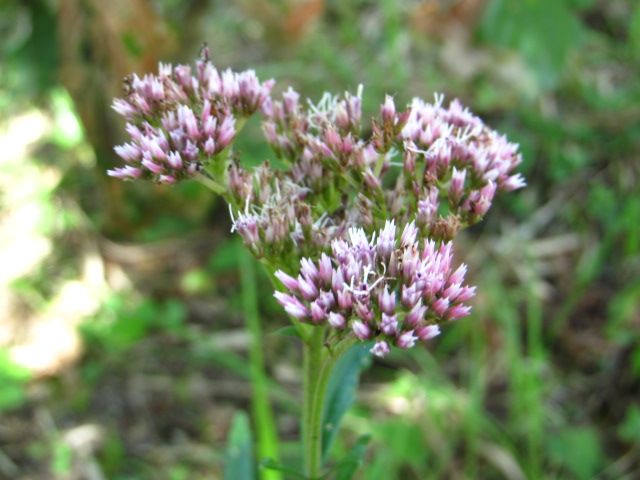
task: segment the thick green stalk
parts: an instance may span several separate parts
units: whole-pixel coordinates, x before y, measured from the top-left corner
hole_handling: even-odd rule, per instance
[[[315,327],[308,341],[304,345],[304,378],[303,419],[302,423],[303,431],[304,464],[306,474],[310,480],[314,480],[320,476],[322,467],[322,445],[323,419],[327,389],[331,374],[336,363],[342,355],[353,343],[353,339],[349,338],[344,340],[331,351],[325,347],[324,342],[325,328]]]
[[[303,401],[303,414],[302,425],[305,472],[310,479],[314,479],[318,475],[321,459],[317,452],[318,448],[321,448],[321,417],[318,425],[317,413],[315,409],[317,402],[317,395],[322,394],[318,390],[323,361],[323,346],[324,328],[315,328],[308,341],[304,346],[304,363],[303,382],[304,386]]]
[[[278,461],[279,457],[277,431],[268,393],[268,380],[264,368],[262,333],[259,316],[258,307],[255,269],[253,261],[248,252],[243,251],[240,255],[240,272],[245,321],[250,336],[249,355],[251,376],[253,393],[251,401],[252,412],[257,436],[258,456],[260,460],[268,458]],[[282,476],[279,471],[262,469],[260,475],[262,480],[281,480]]]

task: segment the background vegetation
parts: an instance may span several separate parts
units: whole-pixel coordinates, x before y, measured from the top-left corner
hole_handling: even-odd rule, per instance
[[[240,245],[230,235],[225,207],[194,181],[171,188],[114,181],[103,172],[117,162],[111,148],[120,141],[121,126],[109,105],[125,73],[153,70],[158,60],[190,62],[205,40],[218,67],[255,68],[261,77],[275,76],[280,90],[290,84],[312,98],[365,84],[364,115],[371,116],[386,92],[400,103],[439,92],[458,98],[521,145],[528,188],[500,199],[484,223],[467,231],[458,249],[479,289],[472,317],[453,325],[427,349],[416,348],[373,363],[364,373],[356,405],[349,412],[333,449],[340,458],[363,432],[373,435],[359,477],[363,479],[501,478],[640,479],[640,4],[631,0],[269,0],[226,2],[199,0],[6,0],[0,4],[0,444],[0,479],[193,479],[222,477],[232,413],[248,409],[250,390],[243,316]],[[264,341],[273,383],[271,390],[286,459],[297,457],[300,350],[293,339],[274,334],[287,320],[272,299],[268,281],[258,272],[258,301],[267,334]],[[271,155],[259,141],[259,126],[251,124],[239,148],[242,157],[257,163]],[[237,421],[233,432],[241,436],[243,419]]]

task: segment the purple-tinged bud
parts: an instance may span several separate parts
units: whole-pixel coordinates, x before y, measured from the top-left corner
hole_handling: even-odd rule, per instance
[[[166,153],[161,147],[158,142],[157,138],[147,137],[142,137],[141,141],[143,149],[152,157],[156,159],[162,160],[166,159]]]
[[[311,319],[313,323],[318,324],[322,322],[326,317],[326,311],[319,305],[317,301],[315,301],[310,304]]]
[[[216,151],[216,145],[214,139],[211,137],[209,137],[204,144],[203,148],[206,154],[210,156],[214,154]]]
[[[366,322],[371,322],[374,318],[374,313],[367,304],[357,302],[354,308],[355,314],[361,319]]]
[[[338,267],[337,269],[333,270],[331,282],[332,290],[336,293],[343,290],[345,285],[344,280],[343,271],[342,273],[342,268]]]
[[[301,266],[301,273],[305,276],[316,282],[319,278],[319,271],[313,261],[307,258],[303,258],[300,262]]]
[[[456,296],[456,301],[461,303],[469,301],[469,300],[475,296],[476,287],[472,287],[466,286],[461,288],[461,290],[457,297]]]
[[[526,182],[524,178],[519,174],[515,174],[507,178],[507,180],[502,183],[501,186],[505,191],[511,191],[522,188],[522,187],[526,186]]]
[[[158,179],[159,182],[161,183],[170,185],[175,183],[176,182],[176,178],[174,176],[168,175],[160,175]]]
[[[439,207],[438,196],[438,189],[432,186],[429,190],[427,197],[419,200],[417,206],[417,222],[421,225],[428,225],[435,217]]]
[[[367,168],[363,174],[363,179],[366,185],[370,188],[374,190],[381,188],[382,184],[380,178],[376,177],[371,169]]]
[[[292,292],[298,292],[298,281],[293,277],[287,274],[281,270],[277,270],[274,274],[281,282],[286,288]]]
[[[338,305],[341,310],[350,310],[353,305],[353,296],[348,290],[343,290],[336,292]]]
[[[381,108],[381,116],[384,123],[387,124],[393,125],[395,119],[395,115],[396,111],[394,101],[392,96],[386,95],[384,103]]]
[[[382,358],[388,354],[390,350],[388,345],[386,341],[382,340],[375,343],[374,347],[370,348],[370,352],[374,355]]]
[[[141,173],[140,169],[128,166],[107,170],[107,174],[112,177],[121,179],[125,180],[129,179],[133,179],[139,177]]]
[[[283,102],[285,113],[288,115],[292,115],[296,113],[298,108],[298,103],[300,95],[296,91],[289,87],[286,92],[283,93]]]
[[[438,325],[425,325],[417,328],[415,332],[418,338],[422,341],[426,341],[432,339],[440,334],[440,329]]]
[[[354,333],[360,340],[365,340],[369,338],[371,334],[371,330],[369,326],[360,320],[354,320],[351,325]]]
[[[388,315],[393,315],[395,308],[395,292],[389,292],[388,288],[385,284],[384,290],[380,291],[378,297],[378,304],[381,311]]]
[[[418,231],[413,220],[412,222],[406,225],[401,236],[401,247],[407,247],[415,243]]]
[[[401,334],[396,340],[396,345],[403,349],[408,349],[414,346],[416,341],[419,338],[414,335],[414,330],[410,330]]]
[[[449,196],[451,200],[455,203],[459,202],[462,197],[464,189],[464,185],[466,176],[466,170],[457,170],[456,167],[453,167],[451,181],[449,189]]]
[[[465,276],[467,272],[467,268],[466,264],[461,264],[450,276],[447,281],[451,284],[461,284],[464,280]]]
[[[383,313],[380,325],[380,329],[385,335],[392,336],[396,335],[398,330],[398,323],[396,315],[388,315],[385,313]]]
[[[223,119],[218,132],[218,143],[222,149],[229,145],[233,139],[235,135],[235,122],[234,117],[228,116]]]
[[[339,153],[342,149],[342,140],[339,134],[332,128],[330,127],[325,130],[324,135],[324,142],[329,149],[333,152]]]
[[[287,313],[293,317],[301,320],[307,318],[309,314],[308,308],[294,296],[290,295],[281,292],[275,291],[274,296],[277,300],[284,308]]]
[[[130,143],[126,143],[115,147],[114,148],[115,153],[127,162],[131,162],[139,160],[141,156],[141,152],[137,146]]]
[[[316,299],[319,293],[318,289],[314,281],[299,274],[298,279],[298,286],[300,293],[306,300],[310,301]]]
[[[403,326],[406,324],[412,328],[415,328],[418,324],[424,317],[427,311],[427,307],[422,304],[420,299],[411,309],[405,318]]]
[[[329,291],[321,291],[316,301],[323,309],[328,310],[332,308],[335,304],[335,298],[333,293]]]
[[[131,136],[133,140],[139,141],[142,137],[142,133],[138,127],[130,123],[127,123],[125,127],[126,132]]]
[[[262,125],[262,129],[265,136],[269,144],[276,147],[279,143],[278,139],[278,135],[274,121],[265,121]]]
[[[346,323],[344,316],[339,313],[334,312],[330,312],[328,315],[328,319],[327,320],[329,324],[330,325],[334,328],[338,329],[342,329],[345,327]]]
[[[471,311],[471,307],[466,305],[461,304],[457,304],[450,308],[447,312],[445,318],[449,320],[455,320],[469,315]]]
[[[414,250],[406,249],[403,254],[402,261],[402,274],[405,280],[412,280],[418,268],[420,261],[419,257]]]
[[[329,256],[324,253],[322,253],[319,263],[318,270],[318,274],[319,278],[323,283],[326,286],[330,285],[332,281],[333,271],[331,260]]]
[[[184,128],[186,130],[187,134],[192,141],[197,141],[200,135],[196,118],[192,110],[187,106],[182,105],[178,109],[178,118],[180,123]]]
[[[248,246],[255,247],[260,241],[257,219],[255,215],[242,215],[234,222],[233,229],[235,230],[241,235],[244,241]]]
[[[186,143],[185,147],[182,152],[183,155],[188,159],[192,161],[196,160],[197,159],[199,154],[199,150],[197,146],[189,140],[187,140]]]
[[[178,170],[183,168],[183,164],[182,159],[179,153],[180,152],[171,151],[167,156],[167,162],[172,169]]]
[[[403,157],[403,166],[404,172],[412,177],[416,167],[416,161],[417,155],[414,150],[409,150],[405,144],[405,149]]]
[[[385,225],[379,234],[376,246],[377,252],[383,258],[387,259],[391,253],[395,248],[395,243],[396,227],[393,220],[386,220]]]
[[[214,137],[216,134],[217,123],[217,119],[211,116],[210,116],[203,121],[202,126],[202,133],[204,137]]]
[[[177,82],[185,89],[191,89],[193,85],[192,82],[191,71],[191,67],[186,65],[178,65],[174,68],[174,72]]]
[[[158,174],[160,174],[164,172],[164,168],[160,165],[155,163],[152,161],[148,159],[143,159],[145,160],[142,160],[141,164],[153,173]]]
[[[444,314],[447,310],[449,306],[450,302],[448,298],[440,298],[433,302],[431,306],[433,311],[439,316],[443,316]]]
[[[122,99],[115,99],[112,105],[112,109],[125,118],[130,119],[138,113],[135,107],[134,107],[128,102]]]
[[[480,190],[480,197],[474,206],[473,210],[476,215],[480,216],[484,216],[487,212],[491,206],[492,201],[495,194],[496,184],[492,182],[490,182]]]
[[[401,300],[403,305],[407,308],[412,308],[419,300],[421,296],[421,292],[417,288],[415,284],[409,286],[405,285],[402,287]]]
[[[459,284],[450,284],[442,293],[443,297],[447,298],[452,302],[456,300],[462,291],[462,286]]]

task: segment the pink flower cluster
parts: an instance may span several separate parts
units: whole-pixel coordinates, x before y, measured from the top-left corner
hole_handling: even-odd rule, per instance
[[[260,109],[269,96],[274,80],[260,82],[252,70],[237,73],[230,70],[220,72],[211,64],[205,48],[202,59],[196,63],[195,73],[188,65],[169,66],[160,64],[158,75],[147,74],[141,78],[134,74],[126,80],[126,98],[114,100],[113,109],[127,120],[126,128],[131,141],[115,147],[115,152],[125,161],[125,166],[108,171],[109,175],[123,179],[150,178],[163,183],[171,184],[194,175],[208,162],[230,145],[236,134],[236,119],[248,116]]]
[[[316,325],[328,325],[341,334],[351,332],[360,340],[376,340],[371,352],[379,356],[387,355],[392,344],[404,349],[412,347],[417,341],[425,341],[439,334],[439,323],[464,317],[470,313],[470,307],[464,304],[474,296],[475,288],[463,284],[466,271],[464,263],[454,270],[452,263],[452,244],[443,242],[439,244],[430,239],[420,243],[418,230],[414,223],[407,224],[398,238],[394,221],[388,221],[380,231],[368,238],[364,230],[357,228],[350,229],[346,239],[336,239],[331,244],[332,255],[323,253],[317,261],[303,257],[300,263],[300,269],[295,277],[280,270],[275,274],[288,292],[275,292],[276,299],[293,318]]]
[[[526,184],[522,176],[512,172],[522,160],[518,152],[518,145],[508,142],[506,137],[487,127],[481,119],[474,115],[457,100],[453,100],[447,109],[442,106],[443,97],[437,96],[434,104],[415,98],[410,105],[410,114],[400,134],[403,141],[403,168],[406,179],[406,185],[412,187],[417,200],[418,216],[422,223],[436,229],[434,215],[439,209],[439,192],[446,191],[449,212],[458,216],[460,222],[470,224],[479,221],[488,211],[497,190],[509,191],[521,188]],[[416,168],[419,161],[421,168]]]

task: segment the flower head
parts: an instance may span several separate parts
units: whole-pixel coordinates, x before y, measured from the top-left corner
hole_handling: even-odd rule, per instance
[[[301,263],[297,283],[292,282],[293,276],[277,272],[288,293],[276,292],[276,298],[287,311],[293,311],[298,319],[316,324],[326,324],[345,335],[351,334],[361,340],[375,339],[376,343],[371,352],[383,357],[389,350],[389,344],[405,349],[412,347],[416,342],[429,340],[439,333],[438,325],[469,313],[471,308],[465,304],[474,294],[474,288],[463,284],[466,267],[453,268],[452,243],[437,243],[432,240],[419,241],[412,231],[415,227],[408,223],[399,238],[389,239],[389,232],[394,230],[390,221],[375,235],[367,236],[362,228],[353,228],[344,239],[335,239],[331,245],[331,256],[324,254],[316,261],[305,259]],[[328,258],[331,263],[332,285],[313,273],[328,269]],[[322,290],[325,299],[320,306],[316,299]],[[396,297],[401,297],[404,301],[397,303]],[[313,319],[313,309],[318,310]],[[398,273],[390,276],[392,270]]]
[[[130,141],[114,148],[116,153],[127,165],[107,171],[109,175],[123,179],[149,178],[164,183],[174,183],[179,180],[194,176],[205,165],[226,149],[235,138],[238,120],[254,113],[267,101],[274,80],[260,82],[252,70],[237,73],[230,70],[218,71],[208,59],[208,52],[204,49],[202,58],[197,62],[195,70],[186,65],[173,66],[160,64],[157,74],[147,74],[141,77],[134,74],[126,79],[126,97],[113,101],[113,109],[126,119]]]

